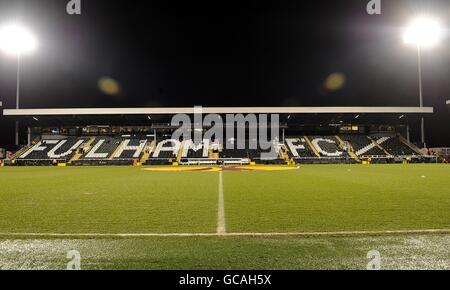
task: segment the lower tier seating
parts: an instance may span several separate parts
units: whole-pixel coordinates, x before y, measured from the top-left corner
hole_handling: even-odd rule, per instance
[[[311,143],[315,148],[321,157],[344,158],[349,157],[348,148],[342,148],[339,143],[335,136],[310,136],[309,139]]]
[[[356,155],[360,157],[375,156],[386,156],[385,152],[377,146],[378,145],[365,135],[352,135],[348,134],[346,135],[340,135],[341,139],[351,145]]]
[[[77,150],[86,140],[85,138],[68,138],[66,139],[44,139],[34,144],[20,156],[16,159],[19,161],[45,160],[57,160],[63,162],[67,161],[75,154]]]
[[[394,156],[416,156],[421,155],[410,147],[401,141],[399,137],[397,136],[393,136],[391,137],[381,137],[376,140],[380,140],[382,138],[387,138],[382,144],[383,148],[385,148],[388,152]]]
[[[384,163],[395,162],[404,157],[414,158],[414,162],[420,162],[425,158],[397,135],[380,134],[369,136],[358,134],[344,134],[337,137],[332,135],[324,136],[315,135],[309,136],[291,136],[286,138],[284,143],[277,141],[273,141],[260,144],[246,140],[243,149],[236,149],[237,145],[229,140],[225,147],[217,141],[204,140],[197,144],[190,140],[181,141],[170,139],[161,139],[151,146],[153,140],[134,136],[130,137],[115,137],[107,136],[85,137],[73,137],[54,139],[43,139],[33,144],[15,160],[17,165],[46,165],[69,162],[73,165],[130,165],[141,160],[147,164],[166,165],[180,160],[182,164],[208,163],[215,164],[215,160],[219,159],[217,164],[221,164],[219,160],[227,160],[231,163],[248,162],[252,161],[259,164],[281,164],[292,160],[298,163],[353,163],[357,161],[370,158],[374,162]],[[265,154],[271,152],[271,155]]]

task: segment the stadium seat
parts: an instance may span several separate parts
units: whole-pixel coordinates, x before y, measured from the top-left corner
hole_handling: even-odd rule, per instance
[[[312,144],[320,155],[322,157],[331,157],[335,158],[342,157],[349,157],[348,153],[338,146],[339,143],[334,136],[309,136],[309,140],[310,139]]]
[[[108,159],[119,145],[120,144],[120,140],[115,138],[109,137],[97,137],[94,142],[92,148],[81,157],[80,160],[89,160]]]
[[[55,160],[59,162],[66,162],[75,154],[77,150],[86,140],[85,138],[79,138],[69,137],[71,138],[63,139],[41,140],[32,146],[21,155],[17,159],[18,162],[23,164],[25,160],[28,165],[32,161],[37,164],[41,161],[45,161]],[[47,162],[43,163],[47,165]]]
[[[391,154],[395,156],[401,157],[410,156],[422,156],[421,152],[417,152],[410,147],[413,145],[408,145],[401,140],[398,136],[380,136],[380,135],[376,137],[376,139],[379,144],[384,137],[385,141],[381,145]]]
[[[350,144],[355,152],[356,155],[360,157],[367,157],[386,156],[386,153],[377,146],[377,144],[370,139],[365,135],[355,134],[348,134],[346,135],[340,135],[341,139]],[[387,139],[381,139],[376,142],[382,144]]]
[[[133,138],[135,139],[123,139],[121,143],[120,142],[120,147],[116,150],[113,156],[113,159],[139,159],[142,157],[144,148],[147,144],[148,139],[139,139]]]

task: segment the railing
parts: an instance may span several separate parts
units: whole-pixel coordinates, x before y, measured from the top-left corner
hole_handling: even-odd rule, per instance
[[[392,155],[360,155],[362,156],[357,156],[361,159],[369,159],[367,158],[374,159],[393,159],[396,157]]]
[[[244,158],[220,158],[216,159],[206,158],[184,158],[180,161],[180,165],[218,165],[222,164],[227,165],[238,165],[249,164],[251,160]]]
[[[324,156],[320,156],[322,157],[293,157],[296,161],[297,159],[306,160],[322,160],[326,159],[341,160],[354,159],[349,156],[341,157],[337,157],[329,156],[331,157]]]

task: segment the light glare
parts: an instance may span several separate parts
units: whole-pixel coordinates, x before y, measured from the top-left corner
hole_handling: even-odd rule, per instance
[[[9,54],[19,55],[30,52],[36,49],[37,44],[36,40],[29,30],[19,25],[14,24],[8,25],[0,29],[0,49]]]
[[[405,44],[411,44],[415,45],[419,47],[428,47],[436,45],[439,41],[441,37],[442,30],[437,20],[425,17],[414,19],[405,31],[403,36],[403,40]]]

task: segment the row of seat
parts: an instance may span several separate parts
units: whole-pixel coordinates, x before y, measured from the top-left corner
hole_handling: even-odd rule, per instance
[[[419,154],[404,142],[401,141],[399,137],[393,138],[380,137],[377,142],[381,142],[379,141],[385,138],[385,140],[382,144],[382,146],[390,153],[395,156],[408,156],[417,155]]]
[[[118,159],[138,159],[142,156],[144,148],[147,143],[147,139],[127,139],[108,137],[103,137],[92,138],[78,138],[72,137],[60,139],[44,139],[33,144],[21,155],[16,160],[55,160],[67,162],[73,158],[78,153],[79,155],[78,160],[101,160],[117,158]]]
[[[80,138],[72,137],[60,139],[48,140],[44,139],[34,144],[20,156],[17,160],[60,160],[66,162],[77,156],[76,160],[141,160],[146,153],[149,161],[171,161],[179,159],[194,159],[209,158],[213,156],[225,159],[230,158],[238,158],[256,160],[262,159],[263,156],[269,156],[273,159],[281,159],[286,156],[294,160],[298,160],[320,158],[324,160],[329,159],[351,159],[355,156],[361,158],[367,157],[408,156],[421,155],[413,147],[398,136],[392,135],[376,135],[372,136],[347,134],[338,136],[320,136],[316,135],[287,137],[284,142],[274,141],[261,144],[245,140],[244,149],[238,147],[233,140],[226,140],[225,146],[211,140],[205,140],[196,144],[191,140],[182,141],[167,139],[158,140],[155,144],[151,139],[132,137],[127,138],[117,137],[102,137]],[[264,155],[270,151],[271,155]]]
[[[341,139],[351,145],[352,149],[357,156],[385,156],[386,154],[375,142],[365,135],[354,135],[348,134],[343,136],[342,134]],[[380,146],[385,140],[379,140]]]

